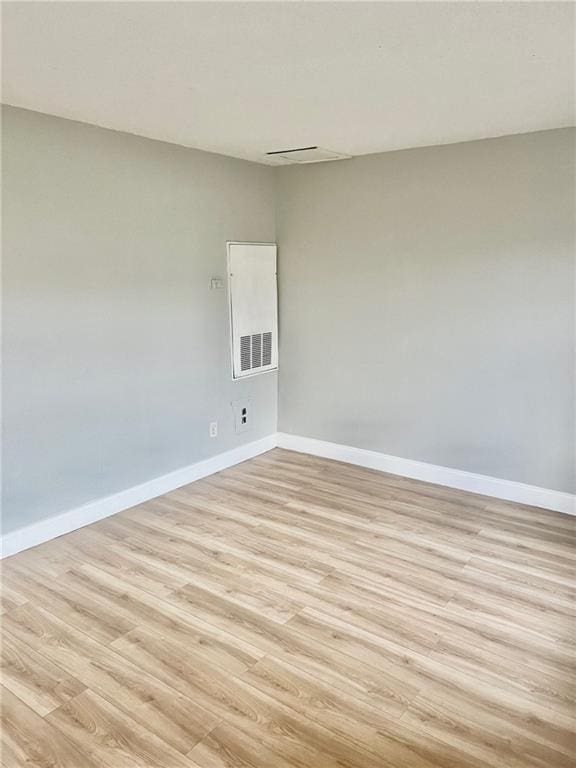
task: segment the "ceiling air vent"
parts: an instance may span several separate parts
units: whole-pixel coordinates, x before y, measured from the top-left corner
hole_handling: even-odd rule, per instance
[[[266,153],[269,157],[287,162],[302,164],[346,159],[351,156],[320,148],[316,146],[271,151]]]

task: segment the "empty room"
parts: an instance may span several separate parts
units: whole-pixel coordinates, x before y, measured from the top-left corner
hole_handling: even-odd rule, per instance
[[[576,216],[575,11],[573,2],[104,2],[2,2],[2,263],[1,768],[572,768],[576,760]]]

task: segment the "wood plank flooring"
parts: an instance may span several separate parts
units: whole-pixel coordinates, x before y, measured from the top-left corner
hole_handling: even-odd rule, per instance
[[[567,768],[575,765],[575,519],[554,512],[512,504],[278,449],[255,459],[3,561],[2,618],[2,767],[58,768]]]

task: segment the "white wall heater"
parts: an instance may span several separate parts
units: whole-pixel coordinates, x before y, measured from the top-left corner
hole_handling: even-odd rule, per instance
[[[232,363],[233,378],[237,379],[277,369],[278,365],[277,304],[277,245],[272,243],[260,243],[228,242],[228,277],[230,308]]]

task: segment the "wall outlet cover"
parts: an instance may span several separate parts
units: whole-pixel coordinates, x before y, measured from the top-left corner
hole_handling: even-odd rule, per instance
[[[238,433],[251,431],[254,413],[253,408],[253,402],[249,397],[244,399],[236,400],[231,403],[234,412],[235,430]]]

